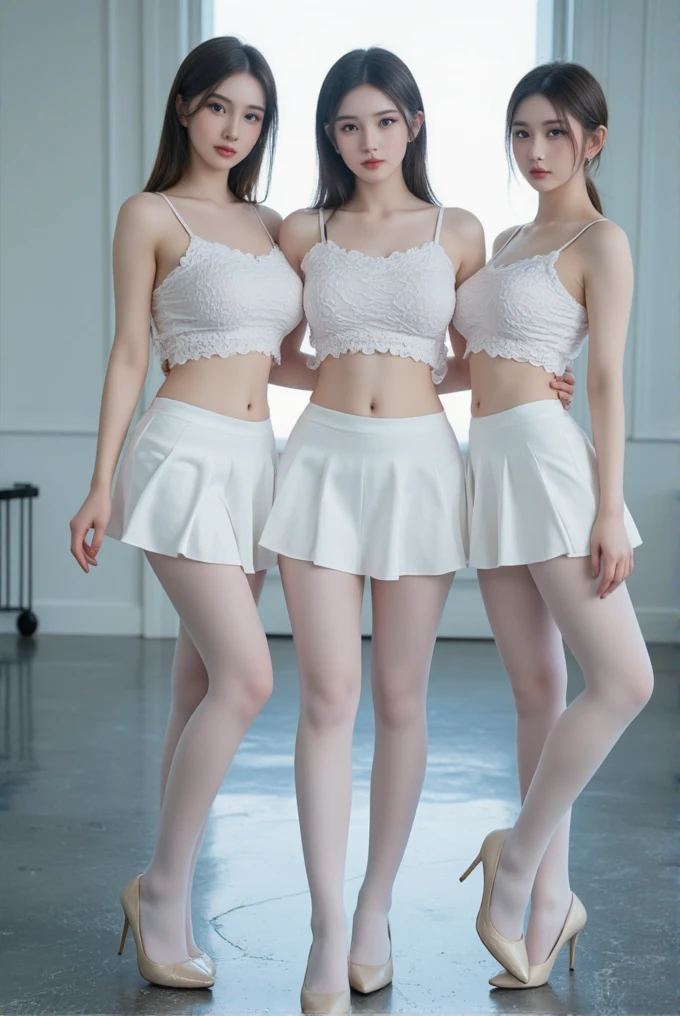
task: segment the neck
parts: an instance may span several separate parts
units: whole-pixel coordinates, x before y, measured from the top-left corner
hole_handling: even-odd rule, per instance
[[[178,185],[185,196],[211,201],[217,205],[225,206],[234,203],[236,199],[228,188],[229,171],[219,170],[214,170],[204,165],[199,166],[193,163],[184,175]]]
[[[389,178],[379,183],[373,184],[357,179],[355,192],[347,204],[353,211],[370,213],[377,216],[381,216],[409,204],[420,203],[408,188],[405,183],[401,169],[392,174]]]
[[[539,197],[538,208],[534,223],[539,226],[562,222],[573,222],[596,217],[600,214],[592,203],[588,194],[584,176],[579,173],[574,176],[559,188],[547,193],[541,193]]]

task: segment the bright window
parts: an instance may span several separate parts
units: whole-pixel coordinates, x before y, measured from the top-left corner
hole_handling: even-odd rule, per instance
[[[343,0],[338,5],[311,0],[258,0],[255,8],[214,0],[214,35],[234,34],[261,50],[273,69],[279,93],[281,123],[272,187],[266,202],[284,215],[311,202],[315,181],[314,113],[319,87],[330,66],[349,49],[379,45],[394,51],[411,67],[423,95],[428,127],[429,167],[435,194],[446,206],[462,206],[474,212],[484,224],[488,247],[501,229],[533,218],[535,204],[532,190],[509,178],[503,139],[505,106],[514,85],[537,61],[538,20],[544,0],[446,0],[420,0],[416,6],[406,0],[391,0],[389,6],[364,0]],[[286,438],[308,399],[308,394],[270,387],[271,415],[277,437]],[[460,442],[466,442],[469,428],[469,394],[446,396],[443,401]]]

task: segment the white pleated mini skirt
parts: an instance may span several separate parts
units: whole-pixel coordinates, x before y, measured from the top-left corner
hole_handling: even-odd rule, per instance
[[[260,541],[270,551],[331,569],[386,580],[397,580],[400,576],[445,574],[466,566],[467,516],[464,465],[457,441],[445,413],[398,419],[366,417],[338,412],[310,403],[293,429],[278,467],[274,505]]]
[[[154,553],[212,563],[240,566],[249,574],[274,566],[276,557],[258,543],[272,504],[276,463],[276,448],[270,420],[256,422],[239,420],[175,400],[156,398],[137,424],[124,455],[114,493],[111,519],[107,531],[109,536]]]
[[[590,538],[598,507],[598,478],[595,451],[587,436],[563,408],[559,400],[528,403],[503,412],[471,420],[467,472],[470,531],[470,566],[484,569],[541,562],[560,556],[585,557],[590,555]],[[643,542],[629,512],[625,507],[625,525],[632,547]]]

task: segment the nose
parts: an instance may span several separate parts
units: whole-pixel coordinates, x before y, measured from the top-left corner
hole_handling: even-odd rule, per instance
[[[545,157],[545,139],[538,133],[536,133],[531,140],[529,151],[531,161],[538,162],[543,161]]]
[[[232,142],[238,140],[238,126],[239,120],[234,112],[228,112],[225,116],[221,134],[224,139]]]
[[[364,149],[368,154],[376,151],[378,147],[378,129],[373,125],[369,125],[364,129],[363,146]]]

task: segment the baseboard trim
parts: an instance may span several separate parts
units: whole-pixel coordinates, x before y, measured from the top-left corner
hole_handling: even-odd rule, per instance
[[[33,609],[39,620],[39,633],[46,634],[81,635],[123,635],[128,636],[141,635],[142,615],[141,605],[117,602],[109,603],[95,603],[84,601],[37,601],[34,605]],[[0,634],[16,633],[16,614],[2,613],[0,617]]]

